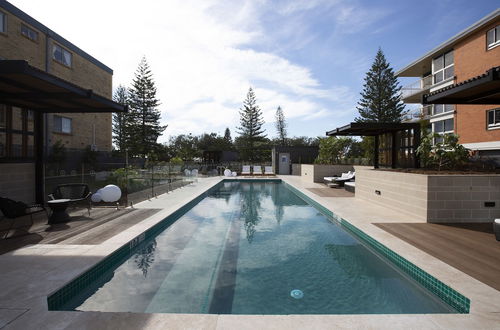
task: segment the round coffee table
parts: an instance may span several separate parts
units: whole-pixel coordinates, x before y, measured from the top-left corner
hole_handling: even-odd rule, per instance
[[[69,219],[69,215],[67,214],[66,210],[71,200],[69,199],[57,199],[48,201],[47,202],[48,205],[52,211],[52,213],[49,219],[48,220],[48,224],[51,224],[63,222],[67,221]]]

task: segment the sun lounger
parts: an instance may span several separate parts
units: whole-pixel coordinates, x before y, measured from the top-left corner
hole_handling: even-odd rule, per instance
[[[348,171],[350,172],[344,173],[339,177],[324,177],[324,183],[330,187],[343,187],[345,183],[354,180],[355,176],[355,172],[354,172]]]
[[[265,166],[265,170],[264,175],[273,175],[275,174],[273,170],[272,166]]]
[[[250,170],[250,166],[248,165],[243,165],[241,173],[241,175],[249,175],[251,174]]]
[[[350,192],[355,193],[355,182],[349,181],[350,182],[345,182],[344,184],[345,190]]]
[[[261,175],[263,174],[262,169],[263,168],[259,165],[254,165],[253,168],[253,175]]]

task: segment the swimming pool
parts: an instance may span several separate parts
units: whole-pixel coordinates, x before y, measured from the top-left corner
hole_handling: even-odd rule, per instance
[[[364,242],[359,236],[309,204],[305,198],[280,181],[226,181],[218,184],[203,197],[163,221],[161,231],[149,238],[140,237],[91,270],[49,297],[49,308],[61,310],[165,313],[275,314],[457,313],[455,309],[425,288]]]

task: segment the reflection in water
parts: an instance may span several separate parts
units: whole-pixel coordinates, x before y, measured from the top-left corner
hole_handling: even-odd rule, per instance
[[[142,270],[143,275],[146,279],[147,276],[148,270],[151,266],[153,263],[155,259],[155,252],[157,244],[157,240],[153,240],[150,244],[143,248],[134,255],[134,261],[138,268]]]
[[[388,267],[384,264],[378,261],[378,259],[373,257],[373,254],[368,251],[364,246],[358,244],[354,245],[346,245],[326,244],[325,249],[337,262],[342,269],[353,278],[363,276],[371,277],[380,279],[393,277],[394,275],[392,268]]]
[[[279,185],[275,184],[273,185],[272,186],[272,193],[271,195],[273,202],[275,210],[275,215],[278,225],[280,224],[283,218],[284,214],[284,206],[282,202],[281,204],[280,192],[281,190]]]
[[[262,195],[256,192],[254,184],[248,183],[242,183],[241,200],[241,216],[244,220],[244,225],[246,232],[247,242],[252,243],[256,229],[257,224],[259,223],[260,219],[259,211],[261,210],[260,199]]]

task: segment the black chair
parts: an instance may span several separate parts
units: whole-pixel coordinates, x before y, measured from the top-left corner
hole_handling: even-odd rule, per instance
[[[12,222],[6,233],[3,238],[5,239],[7,237],[15,222],[15,219],[21,217],[29,215],[31,220],[31,225],[33,225],[33,219],[32,215],[39,212],[46,212],[48,217],[47,211],[43,205],[37,204],[32,205],[28,205],[22,202],[0,197],[0,209],[6,219],[7,218],[12,219]]]
[[[70,199],[69,204],[76,204],[81,202],[88,201],[87,207],[90,217],[91,202],[90,198],[92,194],[89,189],[88,184],[78,183],[73,183],[71,184],[61,184],[56,187],[53,194],[50,194],[49,197],[51,200],[60,199]]]

